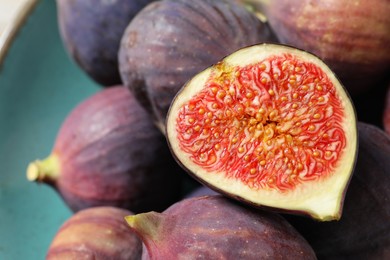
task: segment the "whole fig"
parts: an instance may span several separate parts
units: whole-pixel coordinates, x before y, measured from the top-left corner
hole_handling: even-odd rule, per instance
[[[65,48],[71,57],[85,73],[98,83],[106,87],[121,83],[118,66],[117,55],[122,35],[126,27],[133,17],[146,5],[153,0],[117,0],[113,1],[101,0],[57,0],[58,21],[61,35]]]
[[[165,0],[152,3],[137,14],[128,26],[123,36],[119,53],[119,62],[120,74],[124,84],[131,89],[138,99],[156,118],[156,122],[164,132],[165,117],[172,99],[185,82],[197,73],[218,61],[225,56],[242,47],[265,41],[274,41],[275,39],[267,24],[263,23],[243,6],[231,0]]]
[[[147,112],[140,106],[128,89],[122,86],[103,89],[84,100],[70,112],[64,121],[59,131],[50,155],[45,159],[31,162],[27,170],[27,176],[30,181],[42,182],[53,186],[60,194],[72,210],[76,211],[93,206],[115,206],[125,208],[135,212],[164,209],[177,199],[180,194],[180,177],[176,175],[179,168],[168,150],[165,139],[161,132],[156,128]]]
[[[162,213],[150,212],[126,217],[126,220],[132,229],[142,238],[144,245],[142,259],[254,259],[317,259],[312,249],[296,230],[285,220],[277,214],[244,207],[219,195],[186,199],[176,203]]]
[[[334,70],[351,94],[367,92],[390,74],[390,54],[389,50],[390,42],[390,5],[388,0],[356,1],[342,0],[275,0],[269,1],[249,0],[253,2],[265,2],[264,11],[270,25],[281,43],[288,44],[311,52],[319,56]]]
[[[348,189],[344,203],[344,212],[342,217],[339,221],[323,223],[315,222],[307,219],[290,216],[286,216],[288,219],[307,240],[311,244],[319,259],[390,259],[390,163],[389,159],[390,151],[390,138],[384,131],[377,127],[366,123],[359,123],[358,127],[359,131],[359,153],[355,171]]]
[[[52,241],[46,256],[47,260],[55,259],[57,260],[62,259],[66,260],[71,259],[97,259],[137,260],[141,258],[142,250],[142,243],[138,236],[127,227],[124,217],[133,214],[130,211],[113,207],[95,207],[93,208],[85,209],[78,212],[72,216],[60,227]]]

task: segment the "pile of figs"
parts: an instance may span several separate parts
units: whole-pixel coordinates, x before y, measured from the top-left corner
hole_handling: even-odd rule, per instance
[[[47,249],[47,259],[361,259],[390,259],[390,127],[390,5],[387,0],[362,1],[276,0],[121,0],[115,1],[57,0],[59,30],[66,50],[77,66],[103,88],[82,101],[65,118],[49,155],[33,161],[27,167],[28,181],[49,185],[74,213],[60,228]]]

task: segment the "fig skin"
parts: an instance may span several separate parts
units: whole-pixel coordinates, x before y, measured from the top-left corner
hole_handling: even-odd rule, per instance
[[[144,247],[142,260],[153,259],[261,259],[265,258],[276,259],[316,259],[315,253],[305,240],[285,219],[274,213],[247,208],[219,195],[213,195],[187,199],[177,202],[162,213],[150,212],[127,217],[126,220],[130,226],[143,239]]]
[[[221,194],[213,190],[206,186],[202,185],[188,193],[185,197],[185,198],[189,198],[205,196],[212,195],[219,195]]]
[[[161,211],[180,198],[180,170],[170,153],[163,135],[155,126],[147,113],[139,104],[128,89],[122,86],[118,86],[103,89],[83,101],[71,111],[64,121],[57,135],[52,151],[46,159],[31,162],[27,170],[27,178],[31,181],[48,184],[56,189],[70,208],[75,211],[94,206],[114,206],[128,209],[135,213],[152,210]]]
[[[268,25],[263,23],[243,6],[231,0],[165,0],[152,3],[138,13],[128,26],[122,38],[119,54],[119,62],[120,74],[124,85],[130,88],[137,98],[150,113],[154,115],[157,124],[163,132],[165,119],[170,103],[183,84],[197,73],[218,61],[225,56],[242,47],[262,42],[275,42],[276,40]]]
[[[390,74],[390,53],[388,49],[390,45],[390,6],[387,0],[360,1],[338,0],[323,1],[319,0],[275,0],[269,1],[259,0],[255,1],[249,0],[249,2],[259,2],[262,7],[270,25],[281,43],[291,45],[312,52],[325,61],[335,72],[351,94],[356,94],[369,91]]]
[[[381,129],[373,125],[360,122],[358,125],[359,133],[359,150],[358,159],[355,170],[348,189],[344,203],[344,212],[342,218],[337,222],[333,222],[321,223],[302,218],[291,216],[285,216],[289,221],[308,241],[312,246],[319,259],[390,259],[390,253],[390,164],[389,160],[390,148],[390,137]]]
[[[65,48],[71,57],[79,66],[83,71],[99,84],[105,87],[122,83],[119,74],[117,55],[121,38],[126,27],[133,17],[146,5],[153,0],[118,0],[114,1],[98,0],[57,0],[57,14],[60,32]]]
[[[129,229],[123,218],[134,213],[127,210],[113,207],[95,207],[82,210],[73,215],[63,223],[57,232],[52,241],[46,255],[46,260],[55,259],[97,259],[139,260],[142,254],[142,243],[138,236]]]

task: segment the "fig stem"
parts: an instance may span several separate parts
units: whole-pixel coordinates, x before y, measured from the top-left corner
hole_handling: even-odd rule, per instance
[[[257,18],[263,22],[267,22],[267,17],[265,13],[267,6],[269,6],[270,2],[270,0],[241,0],[242,3],[251,11],[257,16]]]
[[[156,241],[159,233],[160,227],[162,227],[162,223],[164,219],[164,214],[153,211],[150,212],[142,213],[134,215],[126,216],[125,219],[128,225],[138,233],[145,242],[149,240]]]
[[[57,178],[59,174],[60,170],[60,165],[58,157],[56,154],[50,154],[48,157],[42,160],[37,160],[30,163],[29,164],[27,168],[27,178],[29,181],[42,182],[54,182]]]

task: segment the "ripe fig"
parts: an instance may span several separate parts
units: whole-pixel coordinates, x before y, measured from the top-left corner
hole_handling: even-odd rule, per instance
[[[256,0],[265,3],[263,10],[273,30],[281,43],[286,44],[312,52],[321,58],[337,75],[351,94],[366,92],[390,74],[390,54],[389,50],[390,42],[390,5],[388,0],[358,1],[340,0],[274,0],[270,1]]]
[[[244,48],[228,56],[220,62],[198,74],[185,84],[173,101],[167,117],[167,137],[172,152],[182,166],[197,179],[205,185],[229,196],[257,206],[268,207],[283,211],[307,214],[319,220],[332,220],[341,217],[344,194],[353,171],[357,149],[357,133],[354,107],[343,87],[332,72],[320,59],[309,53],[291,47],[273,44],[260,44]]]
[[[390,151],[390,138],[384,131],[377,127],[370,124],[362,123],[358,123],[359,135],[359,153],[354,175],[351,180],[346,196],[344,204],[344,212],[342,218],[338,221],[323,223],[316,222],[308,219],[291,216],[286,216],[288,219],[308,241],[312,246],[316,253],[319,259],[390,259],[390,163],[389,159]]]
[[[210,195],[219,195],[219,193],[207,187],[208,186],[201,185],[193,190],[187,194],[185,198],[190,198],[203,196]]]
[[[128,216],[126,220],[131,228],[141,236],[144,246],[142,260],[151,259],[258,259],[317,259],[312,249],[296,230],[282,217],[274,213],[247,208],[218,195],[187,199],[176,203],[162,213],[150,212]]]
[[[106,87],[121,83],[118,66],[117,55],[121,38],[126,27],[133,17],[146,5],[153,0],[117,0],[113,1],[101,0],[57,0],[57,14],[60,32],[65,48],[73,60],[78,64],[80,68],[96,82]]]
[[[59,229],[52,241],[46,256],[46,260],[54,259],[58,260],[62,259],[66,260],[71,259],[101,259],[134,260],[140,259],[142,252],[142,243],[138,236],[129,229],[123,217],[133,214],[130,211],[118,208],[105,206],[107,207],[95,207],[82,210],[71,216]]]
[[[180,195],[180,179],[176,174],[179,168],[170,153],[164,137],[156,127],[148,114],[138,103],[128,89],[122,86],[104,89],[86,99],[73,109],[64,121],[58,134],[51,153],[46,159],[30,163],[27,170],[27,179],[41,183],[51,184],[61,195],[70,208],[74,211],[93,206],[115,206],[128,209],[135,213],[152,210],[162,210],[178,199]]]
[[[121,77],[124,84],[130,88],[137,98],[155,118],[157,125],[164,131],[166,114],[173,97],[186,81],[196,74],[239,48],[262,42],[276,41],[267,24],[261,22],[243,6],[231,0],[162,0],[150,4],[136,15],[127,28],[123,36],[119,53],[119,65]]]

